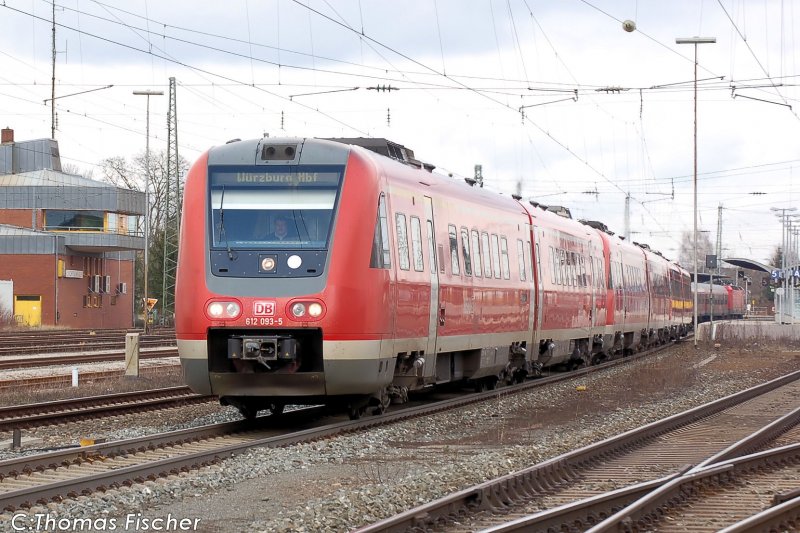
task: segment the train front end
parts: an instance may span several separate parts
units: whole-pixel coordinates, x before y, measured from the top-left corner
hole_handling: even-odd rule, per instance
[[[190,170],[185,187],[176,288],[176,335],[186,383],[196,392],[218,395],[222,403],[236,405],[246,416],[266,408],[279,411],[286,403],[327,403],[332,395],[343,402],[372,393],[382,384],[379,372],[367,372],[371,379],[359,378],[365,370],[361,365],[378,367],[378,353],[365,353],[362,359],[352,355],[351,346],[336,340],[344,338],[341,311],[335,302],[350,298],[351,309],[358,309],[359,294],[346,293],[354,271],[341,283],[334,282],[338,268],[349,268],[346,250],[365,248],[368,257],[372,228],[342,231],[336,239],[342,266],[333,267],[334,239],[337,225],[359,215],[352,207],[341,218],[343,186],[351,151],[347,145],[321,140],[267,139],[239,141],[211,149]],[[372,189],[378,186],[367,177],[371,172],[354,169],[351,188]]]

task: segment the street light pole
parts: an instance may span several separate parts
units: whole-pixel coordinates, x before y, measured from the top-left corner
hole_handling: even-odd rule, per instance
[[[698,212],[697,201],[697,68],[698,64],[697,57],[697,44],[709,44],[717,42],[715,37],[692,37],[690,38],[676,38],[676,44],[694,44],[694,159],[693,182],[693,200],[694,204],[693,213],[693,244],[694,280],[693,303],[693,314],[694,346],[697,349],[698,319],[698,300],[697,291],[698,287],[697,230]],[[710,287],[713,292],[713,284]]]
[[[149,204],[150,162],[150,151],[149,147],[150,131],[150,96],[163,95],[163,91],[143,90],[134,90],[133,95],[143,95],[147,97],[146,112],[146,145],[145,162],[146,168],[145,191],[145,222],[144,226],[145,232],[144,265],[143,292],[144,327],[143,327],[145,334],[148,330],[149,315],[148,304],[148,279],[149,247],[149,231],[150,233],[149,220],[150,213]]]
[[[782,226],[782,242],[781,265],[781,292],[779,296],[779,302],[776,310],[778,314],[778,323],[782,324],[784,317],[783,309],[784,309],[787,296],[787,277],[786,273],[787,257],[787,224],[791,215],[786,213],[798,210],[794,207],[788,208],[777,208],[773,207],[769,210],[776,212],[780,212],[779,216]]]

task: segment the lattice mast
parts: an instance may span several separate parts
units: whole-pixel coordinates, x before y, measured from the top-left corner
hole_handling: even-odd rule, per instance
[[[171,320],[174,316],[174,296],[180,226],[182,194],[178,145],[177,111],[176,104],[176,81],[174,77],[169,77],[169,107],[167,117],[167,183],[164,230],[162,310],[162,317],[166,320]]]

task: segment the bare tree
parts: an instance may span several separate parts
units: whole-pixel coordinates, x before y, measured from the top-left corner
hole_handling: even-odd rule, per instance
[[[142,191],[144,181],[143,177],[124,157],[118,156],[103,159],[100,164],[102,174],[101,179],[118,187],[134,190]]]
[[[143,151],[129,160],[121,156],[107,158],[100,163],[102,180],[122,188],[140,191],[144,191],[145,177],[150,175],[149,192],[149,255],[148,282],[151,288],[149,297],[161,298],[163,257],[164,249],[165,227],[168,219],[167,208],[167,194],[176,195],[174,179],[170,182],[167,166],[167,154],[164,150],[157,152],[151,151],[149,161],[150,172],[147,172],[147,157]],[[182,182],[189,165],[182,157],[179,162],[179,172]],[[142,286],[141,274],[142,268],[137,258],[137,293],[140,291]],[[144,295],[137,294],[137,299]]]
[[[144,191],[145,176],[150,175],[149,194],[149,216],[150,238],[154,237],[157,232],[162,231],[167,219],[165,213],[168,190],[170,186],[170,194],[177,194],[173,191],[175,184],[168,182],[169,174],[166,167],[167,157],[166,150],[156,152],[151,151],[149,160],[150,166],[150,173],[146,172],[147,158],[144,152],[138,154],[129,161],[121,156],[117,156],[105,159],[100,163],[103,181],[113,184],[118,187],[140,191]],[[184,158],[180,158],[179,172],[182,177],[188,169],[188,163]]]
[[[72,163],[62,163],[62,172],[68,174],[80,176],[90,179],[92,178],[93,173],[92,169],[87,170],[80,166]]]
[[[693,272],[694,268],[694,235],[693,231],[685,231],[682,235],[679,251],[679,262],[688,272]],[[714,248],[711,242],[708,231],[702,231],[698,230],[697,237],[697,250],[698,272],[705,272],[705,259],[706,255],[714,254]]]

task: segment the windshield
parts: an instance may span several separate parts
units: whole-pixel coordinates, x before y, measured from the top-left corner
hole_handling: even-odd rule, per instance
[[[232,249],[285,249],[290,248],[327,249],[335,206],[343,171],[343,167],[319,166],[272,166],[267,168],[261,167],[211,167],[209,172],[211,209],[212,247]]]

